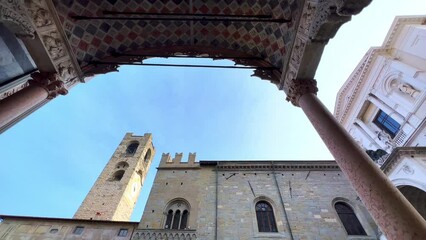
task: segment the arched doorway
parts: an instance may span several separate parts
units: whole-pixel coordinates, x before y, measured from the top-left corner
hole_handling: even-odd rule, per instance
[[[420,214],[425,220],[426,218],[426,192],[416,187],[407,185],[403,185],[398,187],[399,190]]]

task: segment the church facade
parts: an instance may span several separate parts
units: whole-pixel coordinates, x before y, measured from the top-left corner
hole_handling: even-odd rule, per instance
[[[196,154],[190,153],[186,162],[182,161],[182,154],[176,154],[174,158],[163,153],[157,172],[142,218],[139,223],[129,221],[134,205],[155,152],[150,133],[143,136],[126,135],[78,210],[73,219],[63,219],[9,216],[2,216],[0,226],[0,239],[183,239],[377,239],[377,226],[339,168],[334,161],[196,161]]]
[[[334,115],[362,148],[373,158],[376,163],[425,220],[426,185],[425,181],[426,175],[425,161],[426,131],[426,30],[425,26],[426,16],[401,16],[396,17],[381,47],[374,47],[369,50],[338,93]]]

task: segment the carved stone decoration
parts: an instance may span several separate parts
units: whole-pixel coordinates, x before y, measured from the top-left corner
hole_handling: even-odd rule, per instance
[[[18,86],[13,87],[5,92],[3,92],[0,96],[0,100],[4,99],[14,94],[28,86],[29,84],[30,83],[26,82],[25,83],[17,85]]]
[[[293,81],[292,80],[292,84],[288,86],[288,89],[287,96],[286,100],[291,102],[291,103],[296,106],[300,106],[299,105],[298,103],[301,96],[308,93],[312,93],[316,94],[318,91],[317,84],[316,80],[312,79],[297,79]]]
[[[62,24],[57,15],[55,7],[51,1],[43,0],[22,0],[35,27],[35,29],[41,41],[44,46],[51,61],[56,70],[61,81],[65,83],[67,87],[75,84],[78,80],[82,81],[83,75],[69,44],[67,41],[65,34],[62,28]]]
[[[31,23],[31,21],[27,16],[26,10],[24,8],[21,1],[17,0],[2,0],[0,6],[0,21],[4,24],[13,32],[19,37],[25,37],[34,38],[35,29]]]
[[[28,9],[32,17],[33,22],[36,27],[38,28],[48,26],[53,24],[52,19],[47,9],[43,7],[42,2],[43,1],[37,0],[26,0],[26,3],[28,7]]]
[[[61,57],[65,56],[65,52],[64,47],[62,43],[62,41],[59,36],[59,33],[55,31],[52,31],[45,35],[42,36],[43,42],[48,52],[50,57],[54,60],[55,60]]]
[[[409,175],[413,175],[415,170],[408,165],[406,164],[404,164],[402,168],[403,172]]]
[[[363,8],[369,5],[372,1],[373,0],[335,0],[337,8],[337,11],[339,15],[346,16],[354,15],[360,13]]]
[[[76,74],[74,69],[70,61],[66,61],[68,62],[62,62],[57,65],[57,69],[59,74],[61,78],[65,80],[65,83],[69,82],[76,78]]]
[[[59,95],[66,95],[68,92],[64,85],[64,82],[59,79],[59,75],[55,73],[41,72],[36,72],[32,74],[31,73],[32,80],[30,80],[28,84],[38,86],[44,88],[48,93],[48,95],[47,99],[52,99],[58,96]]]
[[[276,75],[277,70],[270,69],[266,68],[258,68],[254,70],[254,73],[250,76],[254,76],[258,77],[263,80],[268,80],[272,82],[270,83],[278,84],[279,82],[279,77],[281,74],[282,73],[277,73]]]

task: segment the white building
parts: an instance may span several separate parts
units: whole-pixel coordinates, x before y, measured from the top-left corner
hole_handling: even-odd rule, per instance
[[[426,218],[426,147],[426,131],[425,127],[426,107],[426,16],[402,16],[395,19],[381,47],[374,47],[369,50],[338,93],[334,114],[337,119],[359,144],[366,151],[371,150],[369,155],[375,157],[376,162],[424,218]]]

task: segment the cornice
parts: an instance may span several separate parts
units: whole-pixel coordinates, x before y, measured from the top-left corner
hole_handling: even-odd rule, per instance
[[[426,147],[396,147],[392,152],[386,160],[381,167],[381,170],[387,175],[401,162],[403,158],[402,159],[403,156],[426,155]]]
[[[349,112],[352,108],[352,104],[358,96],[358,94],[363,87],[367,81],[366,75],[367,76],[374,59],[376,58],[379,53],[385,53],[387,50],[383,48],[370,48],[351,75],[338,92],[335,106],[334,115],[340,123],[343,123]],[[349,100],[345,101],[345,98],[349,96]]]
[[[396,37],[402,28],[406,25],[412,24],[425,25],[426,23],[426,16],[396,16],[394,20],[390,29],[382,45],[385,48],[391,48],[394,42]]]

